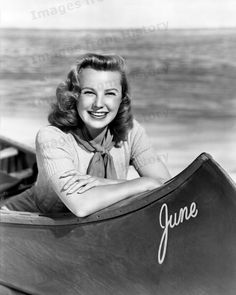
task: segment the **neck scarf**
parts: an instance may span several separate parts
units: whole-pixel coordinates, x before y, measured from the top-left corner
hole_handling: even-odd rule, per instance
[[[72,133],[77,142],[84,150],[89,151],[95,153],[91,159],[87,170],[87,174],[103,178],[117,179],[116,171],[114,166],[113,159],[109,152],[112,147],[114,146],[113,135],[112,136],[108,127],[106,127],[96,138],[92,139],[86,127],[84,125],[82,129],[78,129]]]

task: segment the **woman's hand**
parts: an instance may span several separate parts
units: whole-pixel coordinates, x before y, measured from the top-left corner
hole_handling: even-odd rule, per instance
[[[78,193],[82,193],[88,190],[93,187],[104,185],[119,183],[125,181],[123,180],[117,180],[102,178],[94,176],[88,175],[84,175],[75,170],[70,170],[61,175],[59,179],[64,178],[70,177],[68,181],[66,183],[61,190],[61,192],[63,191],[67,191],[67,196],[76,192]]]

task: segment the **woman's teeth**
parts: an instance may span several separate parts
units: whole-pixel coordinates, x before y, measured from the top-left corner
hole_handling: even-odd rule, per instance
[[[92,115],[94,117],[101,118],[105,117],[107,113],[108,112],[89,112],[91,116]]]

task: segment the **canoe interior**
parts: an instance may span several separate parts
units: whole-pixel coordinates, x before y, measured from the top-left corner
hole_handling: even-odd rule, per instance
[[[4,199],[13,195],[15,195],[28,187],[34,183],[37,177],[38,170],[37,168],[35,151],[32,148],[4,136],[0,135],[0,199]]]
[[[174,294],[178,295],[201,294],[235,294],[236,288],[236,188],[234,183],[221,167],[208,155],[203,153],[186,169],[163,186],[148,193],[132,197],[83,219],[78,218],[70,214],[53,216],[22,212],[1,212],[0,233],[1,250],[0,255],[0,284],[12,294],[37,294],[48,295],[59,294],[108,295],[112,294],[133,295]]]

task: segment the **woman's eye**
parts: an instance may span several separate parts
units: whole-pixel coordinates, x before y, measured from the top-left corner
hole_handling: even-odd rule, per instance
[[[84,91],[83,94],[89,95],[93,95],[95,93],[91,91]]]
[[[114,95],[117,95],[113,92],[107,92],[106,95],[116,96]]]

